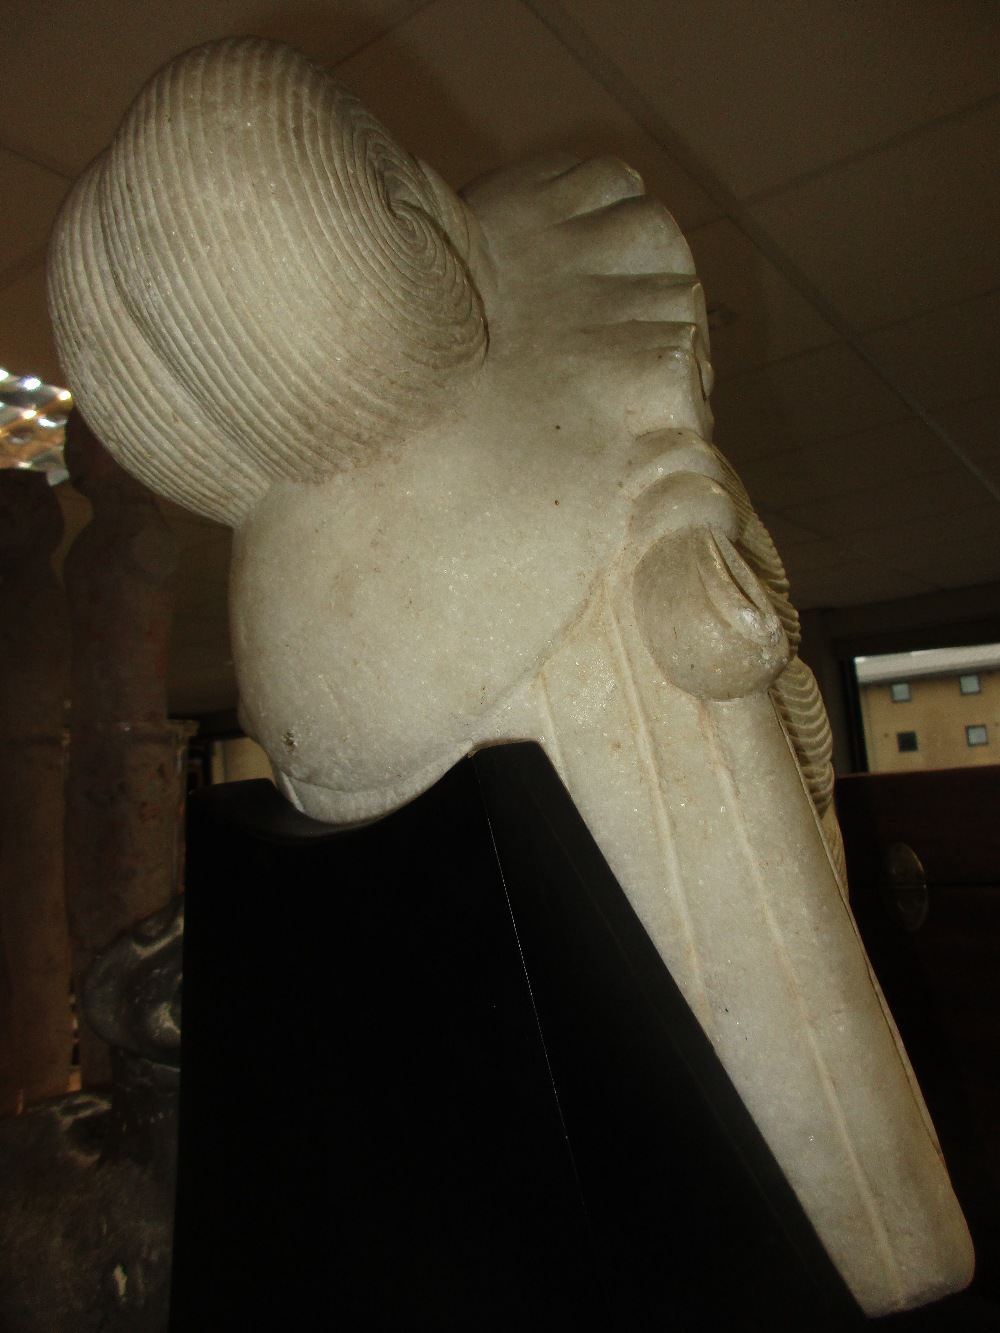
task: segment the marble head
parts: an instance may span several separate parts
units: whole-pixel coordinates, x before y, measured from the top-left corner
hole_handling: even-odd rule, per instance
[[[330,74],[273,43],[234,38],[176,59],[144,89],[109,148],[75,188],[56,226],[49,279],[53,317],[74,398],[111,453],[157,492],[235,527],[230,608],[243,721],[268,752],[281,788],[306,813],[336,823],[374,818],[418,794],[463,755],[488,742],[533,738],[544,746],[656,950],[686,998],[852,1292],[871,1315],[908,1307],[966,1284],[972,1251],[919,1090],[870,970],[850,911],[833,795],[830,731],[815,679],[798,657],[799,627],[780,560],[733,469],[712,446],[705,308],[689,250],[671,217],[621,161],[545,156],[496,173],[455,194],[427,166],[405,153]]]
[[[427,166],[404,152],[331,74],[286,48],[250,38],[201,47],[169,65],[143,91],[109,148],[78,185],[57,226],[52,265],[52,305],[77,403],[108,448],[153,489],[236,528],[231,611],[244,725],[263,743],[293,800],[330,819],[368,818],[409,798],[477,743],[516,733],[517,695],[583,612],[600,580],[634,539],[635,502],[669,472],[690,469],[707,517],[728,506],[715,480],[719,464],[703,441],[710,436],[708,343],[704,303],[688,248],[668,211],[645,194],[640,177],[617,159],[539,158],[481,180],[457,196]],[[678,506],[645,501],[640,541],[648,546]]]

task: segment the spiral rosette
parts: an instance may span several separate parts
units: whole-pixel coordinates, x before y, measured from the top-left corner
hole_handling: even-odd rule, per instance
[[[481,363],[486,347],[486,319],[460,249],[466,240],[461,210],[429,172],[399,146],[334,77],[289,48],[257,39],[233,39],[194,49],[162,69],[141,92],[109,149],[77,185],[58,222],[53,242],[49,292],[61,353],[85,416],[126,466],[173,499],[231,522],[239,521],[274,476],[319,479],[418,428],[440,411],[462,372]]]

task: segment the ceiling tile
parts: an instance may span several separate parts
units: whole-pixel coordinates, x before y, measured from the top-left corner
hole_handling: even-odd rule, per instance
[[[782,512],[770,509],[755,497],[751,496],[758,514],[771,536],[780,554],[796,546],[811,546],[818,542],[828,543],[832,540],[790,519]],[[843,552],[838,545],[839,558],[843,558]]]
[[[964,512],[982,506],[989,498],[982,485],[965,468],[954,466],[945,470],[900,479],[889,484],[790,506],[783,512],[794,521],[820,534],[851,543],[857,533],[877,531],[892,524],[897,515],[905,516],[906,522],[917,526],[933,516],[938,523],[951,524],[957,534],[961,534]]]
[[[648,191],[663,201],[685,229],[720,213],[717,207],[519,0],[440,0],[336,68],[338,75],[412,151],[429,162],[456,188],[480,174],[529,154],[558,149],[586,157],[609,152],[624,159],[642,174]]]
[[[761,515],[777,547],[789,579],[792,601],[799,610],[821,606],[844,606],[913,595],[931,588],[929,582],[903,566],[886,561],[880,553],[869,550],[852,536],[820,536],[782,514],[761,507]]]
[[[792,601],[801,610],[823,607],[844,607],[891,600],[916,595],[931,590],[932,585],[915,574],[890,567],[885,561],[854,558],[808,571],[798,576],[793,566],[789,571]]]
[[[995,549],[979,546],[970,549],[967,545],[960,543],[939,553],[934,566],[935,586],[948,590],[955,590],[995,582],[1000,574],[1000,558]],[[994,516],[994,522],[1000,522],[1000,514]]]
[[[751,458],[805,446],[910,417],[910,411],[846,343],[840,342],[731,379],[719,379],[711,399],[716,422],[715,439],[721,449],[739,466]]]
[[[47,309],[44,266],[39,265],[24,278],[0,292],[0,364],[11,373],[36,375],[45,382],[60,385],[64,380],[55,347]]]
[[[26,262],[33,265],[44,250],[53,221],[69,185],[67,179],[0,147],[0,288],[23,275],[18,268]]]
[[[225,36],[250,34],[288,41],[316,59],[331,65],[417,9],[422,0],[296,0],[229,0],[220,4],[199,0],[44,0],[8,0],[4,13],[5,60],[8,70],[31,71],[42,82],[36,95],[26,95],[24,79],[8,77],[0,90],[0,140],[61,166],[75,176],[107,144],[127,108],[145,81],[169,58],[199,43]]]
[[[781,545],[779,552],[790,580],[798,586],[806,576],[840,565],[850,558],[854,558],[854,553],[847,549],[843,545],[828,538],[818,537],[813,540],[792,545]]]
[[[731,221],[721,218],[687,233],[712,320],[712,359],[720,379],[838,340],[836,333],[795,290]]]
[[[1000,484],[1000,395],[995,394],[942,409],[938,414],[944,426],[949,429],[962,448]]]
[[[1000,504],[994,502],[968,508],[959,514],[927,514],[918,520],[889,523],[878,531],[857,535],[857,544],[873,556],[897,567],[904,567],[915,576],[923,578],[936,587],[949,588],[975,585],[1000,579]]]
[[[979,295],[1000,286],[1000,174],[996,169],[996,147],[1000,134],[1000,100],[847,165],[838,166],[749,207],[750,215],[855,328],[874,328]]]
[[[601,50],[613,59],[703,163],[742,198],[861,150],[995,93],[1000,85],[1000,8],[991,0],[970,0],[948,5],[936,0],[881,0],[876,4],[813,0],[805,4],[757,3],[752,0],[627,0],[561,0]]]
[[[740,468],[740,475],[752,499],[764,507],[783,509],[804,502],[832,498],[863,489],[891,486],[899,479],[940,470],[953,464],[954,458],[931,431],[915,418],[806,448],[789,450],[745,461]]]
[[[923,406],[932,410],[944,404],[1000,392],[1000,292],[995,291],[974,299],[938,309],[926,314],[865,335],[865,343],[880,363],[918,397]]]
[[[841,495],[852,489],[890,487],[904,479],[936,472],[954,466],[955,458],[935,434],[915,417],[901,422],[825,443],[819,448],[814,462],[817,485],[824,485],[828,496]]]

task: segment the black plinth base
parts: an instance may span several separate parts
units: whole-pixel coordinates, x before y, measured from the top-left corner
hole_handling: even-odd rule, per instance
[[[244,1328],[503,1331],[712,1330],[831,1333],[864,1324],[706,1042],[541,751],[526,745],[498,747],[461,764],[418,801],[374,825],[337,834],[296,814],[267,783],[234,784],[200,793],[191,803],[188,839],[183,1071],[172,1325],[176,1333]]]

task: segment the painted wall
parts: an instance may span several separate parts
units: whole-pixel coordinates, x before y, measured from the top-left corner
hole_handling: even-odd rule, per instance
[[[958,675],[909,680],[911,699],[905,702],[893,702],[890,682],[862,686],[860,691],[862,714],[871,772],[974,766],[1000,763],[1000,672],[979,672],[980,694],[962,695]],[[988,744],[969,746],[966,733],[966,726],[986,726]],[[914,751],[899,752],[898,733],[916,732],[918,748]]]

